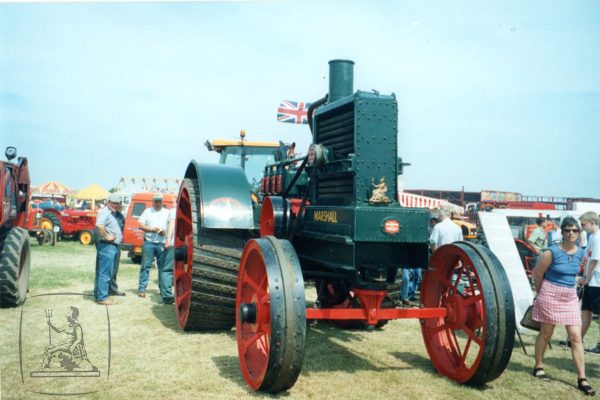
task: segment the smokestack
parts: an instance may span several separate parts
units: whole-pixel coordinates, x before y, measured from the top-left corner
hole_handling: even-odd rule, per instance
[[[329,97],[328,102],[330,103],[353,93],[353,70],[354,62],[350,60],[338,60],[329,60]]]

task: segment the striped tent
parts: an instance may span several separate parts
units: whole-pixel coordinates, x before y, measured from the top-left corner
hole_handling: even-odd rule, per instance
[[[451,203],[446,200],[442,199],[438,199],[414,194],[405,192],[400,193],[400,202],[401,206],[406,207],[420,207],[432,209],[435,208],[443,208],[441,207],[449,208],[455,213],[461,214],[465,211],[461,207]]]
[[[72,194],[74,191],[67,186],[55,181],[51,181],[46,183],[45,183],[33,188],[32,192],[35,195],[45,195],[43,196],[61,195],[62,196]]]

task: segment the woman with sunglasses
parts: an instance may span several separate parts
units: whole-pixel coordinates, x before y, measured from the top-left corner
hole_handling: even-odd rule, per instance
[[[580,230],[577,220],[571,217],[565,217],[561,224],[562,241],[543,252],[533,271],[537,296],[533,304],[533,319],[540,322],[541,327],[535,343],[535,366],[532,373],[536,378],[546,381],[550,380],[543,368],[543,360],[545,351],[554,331],[555,325],[564,325],[571,343],[571,350],[578,376],[577,388],[587,395],[595,395],[595,391],[589,384],[585,375],[584,353],[581,335],[581,328],[582,322],[576,290],[576,279],[584,254],[583,250],[577,246],[577,240]]]

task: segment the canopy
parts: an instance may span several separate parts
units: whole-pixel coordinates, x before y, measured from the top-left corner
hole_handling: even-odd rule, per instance
[[[109,196],[109,192],[97,184],[92,184],[80,190],[73,196],[77,199],[86,200],[98,200],[105,199]]]
[[[66,186],[58,182],[54,181],[49,182],[45,183],[38,186],[33,189],[33,194],[45,195],[49,196],[54,195],[65,195],[72,194],[73,190]]]
[[[402,192],[399,197],[401,206],[406,207],[423,207],[431,209],[436,208],[440,208],[444,207],[448,208],[453,212],[457,214],[461,214],[465,211],[461,207],[453,204],[443,199],[437,199],[429,197],[414,194],[406,192]]]

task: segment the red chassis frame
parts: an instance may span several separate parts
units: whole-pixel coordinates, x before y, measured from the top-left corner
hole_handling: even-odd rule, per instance
[[[355,289],[353,291],[360,301],[362,308],[306,308],[306,320],[365,320],[368,325],[375,325],[381,320],[386,320],[412,318],[426,319],[427,318],[445,318],[448,314],[448,308],[381,308],[381,304],[388,291],[382,291]]]

